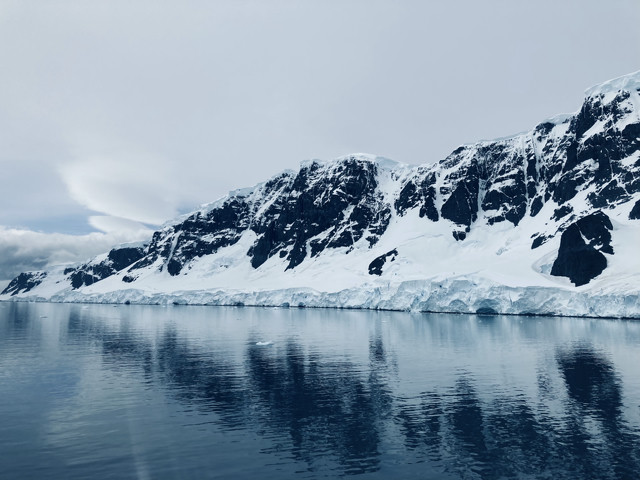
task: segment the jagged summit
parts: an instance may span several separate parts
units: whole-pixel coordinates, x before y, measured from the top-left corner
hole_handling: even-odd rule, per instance
[[[346,162],[361,162],[374,164],[377,168],[387,170],[397,170],[409,166],[400,162],[381,156],[365,153],[352,153],[328,160],[316,159],[310,159],[300,162],[299,169],[306,168],[313,164],[320,165],[324,167],[332,167],[339,166]]]
[[[640,234],[640,96],[637,73],[591,88],[578,112],[545,120],[529,131],[499,139],[461,146],[441,161],[412,167],[370,154],[352,154],[330,161],[302,161],[298,170],[287,170],[254,187],[239,190],[161,227],[146,245],[117,248],[82,265],[21,274],[3,291],[2,298],[36,298],[63,301],[170,302],[227,304],[340,306],[444,311],[639,316],[640,262],[636,244]]]

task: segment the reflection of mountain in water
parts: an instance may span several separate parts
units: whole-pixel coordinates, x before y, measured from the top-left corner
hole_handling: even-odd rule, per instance
[[[445,393],[426,392],[417,398],[400,400],[396,415],[408,449],[418,452],[431,461],[440,463],[464,478],[515,478],[523,476],[576,479],[637,479],[640,471],[640,438],[622,420],[621,387],[612,365],[606,358],[587,346],[577,348],[560,351],[557,356],[559,372],[565,381],[568,398],[561,418],[551,416],[546,409],[527,404],[525,396],[514,391],[512,395],[497,394],[489,405],[481,401],[471,379],[462,375],[453,390]]]
[[[522,395],[495,398],[490,405],[482,404],[471,379],[461,376],[453,390],[445,393],[427,392],[414,399],[404,399],[398,409],[397,419],[404,435],[406,446],[432,461],[442,464],[462,478],[505,478],[543,473],[550,459],[552,432],[538,419]]]
[[[357,366],[347,361],[325,363],[318,354],[305,355],[300,346],[289,340],[283,356],[277,352],[252,345],[247,348],[246,364],[251,402],[260,427],[273,433],[278,432],[287,432],[291,443],[291,451],[297,460],[303,460],[312,466],[314,458],[334,454],[347,473],[361,473],[377,469],[380,452],[380,420],[385,417],[389,407],[383,385],[371,376],[367,378],[359,372]]]
[[[461,370],[451,389],[432,388],[415,397],[396,395],[393,388],[398,379],[393,360],[381,334],[372,335],[369,344],[369,364],[364,366],[348,359],[328,361],[322,354],[304,347],[292,337],[283,345],[259,346],[249,337],[240,363],[221,352],[202,350],[168,327],[154,343],[123,325],[109,329],[102,324],[83,322],[72,315],[68,331],[101,343],[104,363],[116,367],[137,365],[147,381],[160,381],[173,397],[206,413],[213,412],[220,429],[247,429],[264,437],[269,445],[262,452],[306,463],[309,472],[335,461],[341,474],[355,474],[378,471],[389,444],[396,441],[406,449],[406,458],[435,465],[441,472],[468,479],[531,478],[633,479],[640,470],[640,441],[637,429],[633,430],[624,422],[621,386],[611,361],[588,345],[557,350],[556,361],[562,391],[541,381],[539,405],[520,391],[480,391],[474,376]],[[551,395],[563,400],[560,412],[552,411],[545,399]]]
[[[573,463],[585,466],[580,472],[582,478],[598,479],[613,478],[635,479],[640,478],[640,443],[638,435],[630,431],[622,416],[622,387],[611,363],[608,359],[589,346],[582,345],[570,350],[558,352],[557,359],[560,371],[566,383],[568,398],[566,408],[568,430],[563,435],[568,451],[564,455],[573,459]],[[594,450],[598,452],[597,458],[591,454]]]

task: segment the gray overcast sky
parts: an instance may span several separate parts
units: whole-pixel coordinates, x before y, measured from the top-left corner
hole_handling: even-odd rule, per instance
[[[252,185],[307,158],[327,159],[353,152],[374,153],[412,164],[438,161],[462,143],[502,136],[528,129],[550,115],[578,110],[585,87],[640,69],[640,4],[639,0],[433,1],[322,0],[270,1],[0,0],[0,209],[0,239],[19,228],[49,233],[84,234],[95,230],[136,239],[146,234],[138,222],[154,225],[236,188]]]

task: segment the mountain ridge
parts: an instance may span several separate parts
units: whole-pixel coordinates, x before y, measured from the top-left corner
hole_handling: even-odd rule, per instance
[[[458,299],[452,290],[450,302],[431,305],[441,311],[516,313],[589,314],[599,307],[586,298],[597,290],[627,305],[618,311],[624,316],[640,316],[637,302],[640,265],[632,243],[640,237],[640,96],[640,71],[589,88],[579,111],[547,119],[523,134],[462,145],[438,163],[411,166],[373,155],[352,154],[327,162],[308,160],[253,187],[238,190],[160,227],[146,246],[121,251],[117,248],[82,265],[17,276],[0,295],[3,299],[27,298],[60,301],[178,301],[177,291],[186,303],[198,303],[190,297],[219,291],[219,299],[203,303],[224,303],[225,291],[235,303],[250,304],[255,292],[274,292],[272,304],[296,305],[286,299],[302,289],[309,291],[315,306],[323,306],[318,298],[343,291],[365,295],[383,288],[390,296],[405,288],[408,281],[424,285],[414,296],[391,302],[394,309],[426,309],[429,305],[415,306],[415,298],[436,298],[432,288],[444,279],[462,279],[468,289],[511,287],[542,291],[549,297],[576,298],[585,305],[569,308],[561,302],[552,308],[530,305],[512,312],[498,300],[478,298]],[[355,305],[347,301],[330,306],[357,306],[364,308],[388,308],[370,299]],[[266,293],[260,304],[270,304]],[[617,279],[634,278],[622,284]]]

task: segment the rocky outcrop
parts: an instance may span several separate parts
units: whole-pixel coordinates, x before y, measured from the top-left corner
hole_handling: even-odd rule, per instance
[[[613,255],[614,251],[611,245],[611,235],[612,225],[608,216],[602,212],[598,211],[571,224],[562,234],[558,254],[551,271],[551,275],[568,277],[576,286],[585,285],[603,272],[607,265],[607,260],[604,253]]]
[[[368,273],[371,275],[376,275],[380,276],[382,274],[383,268],[388,259],[392,263],[398,255],[397,249],[395,249],[377,257],[369,264],[368,269]]]
[[[640,198],[634,205],[631,210],[629,215],[629,219],[634,220],[639,220],[640,218]]]
[[[248,253],[253,267],[257,268],[276,254],[287,260],[286,270],[294,268],[304,261],[307,256],[314,257],[326,249],[350,247],[363,238],[372,246],[376,243],[387,227],[391,214],[391,206],[385,202],[378,188],[378,164],[354,157],[349,157],[327,168],[316,161],[302,167],[296,175],[291,177],[290,183],[281,189],[277,198],[266,207],[253,221],[251,227],[258,237]]]
[[[9,295],[14,296],[21,293],[26,293],[30,291],[35,287],[41,284],[44,279],[46,278],[47,274],[46,272],[28,272],[20,274],[10,282],[8,286],[1,292],[1,295]]]
[[[71,282],[71,287],[77,289],[83,286],[87,286],[110,276],[129,266],[143,256],[145,251],[144,247],[124,247],[112,249],[107,255],[106,259],[98,262],[92,262],[76,267],[67,268],[63,272]]]

